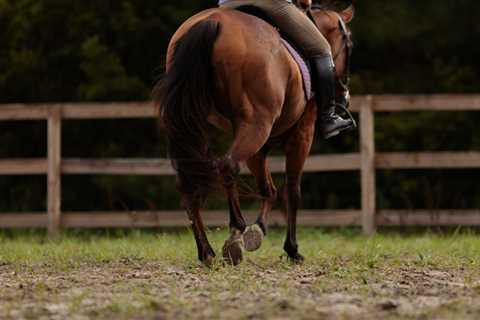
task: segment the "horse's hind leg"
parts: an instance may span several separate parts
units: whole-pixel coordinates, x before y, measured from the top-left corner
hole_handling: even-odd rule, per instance
[[[182,204],[185,209],[192,224],[192,228],[197,245],[198,255],[199,260],[207,266],[211,266],[215,257],[214,251],[209,243],[208,239],[205,232],[205,228],[200,214],[200,209],[204,201],[204,197],[200,196],[190,193],[182,193]]]
[[[256,125],[243,124],[236,132],[234,141],[227,155],[218,162],[218,169],[223,181],[223,183],[228,199],[230,218],[231,237],[225,242],[223,249],[223,257],[234,266],[242,262],[244,246],[243,235],[247,227],[246,223],[241,211],[236,179],[239,173],[239,163],[247,160],[257,153],[267,140],[270,133],[271,128],[264,126],[263,128]]]
[[[230,157],[226,157],[220,161],[219,168],[220,175],[222,176],[223,184],[228,200],[230,219],[230,224],[231,236],[225,243],[223,249],[223,256],[230,264],[237,265],[243,260],[243,240],[242,235],[246,228],[246,223],[241,212],[238,192],[236,182],[236,178],[239,172],[239,164]]]
[[[262,198],[261,203],[261,208],[260,213],[256,221],[256,224],[249,226],[243,236],[244,237],[245,249],[248,251],[256,251],[261,245],[263,238],[267,233],[267,216],[271,209],[277,198],[277,192],[268,166],[267,157],[269,150],[266,146],[255,155],[248,160],[247,164],[250,170],[255,177],[260,194]]]

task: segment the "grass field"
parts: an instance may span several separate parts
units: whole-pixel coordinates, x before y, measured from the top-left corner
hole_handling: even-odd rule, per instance
[[[480,235],[470,231],[450,232],[384,233],[369,239],[350,229],[333,231],[313,229],[301,229],[298,236],[301,252],[307,259],[303,265],[291,265],[282,255],[284,230],[272,230],[259,251],[248,254],[243,264],[237,267],[224,266],[220,263],[210,270],[202,266],[196,261],[196,251],[192,234],[184,229],[179,231],[157,232],[69,232],[56,241],[45,241],[43,235],[36,232],[0,233],[0,319],[90,319],[304,319],[480,319]],[[227,230],[212,230],[209,235],[218,253],[227,235]]]

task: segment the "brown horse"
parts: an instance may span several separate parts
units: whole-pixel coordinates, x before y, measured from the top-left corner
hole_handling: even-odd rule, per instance
[[[299,253],[296,238],[296,221],[300,198],[300,186],[304,164],[309,154],[314,136],[317,111],[313,100],[308,101],[305,97],[301,73],[296,63],[281,43],[278,31],[264,20],[238,11],[218,8],[204,11],[187,20],[173,36],[168,50],[166,74],[155,87],[154,96],[160,111],[161,120],[167,131],[170,157],[177,172],[177,183],[182,196],[182,205],[186,210],[191,221],[200,260],[207,265],[212,264],[215,254],[208,241],[200,211],[209,191],[219,180],[228,198],[231,234],[223,248],[223,256],[229,263],[238,264],[242,259],[244,249],[251,251],[258,249],[267,230],[267,215],[277,198],[277,193],[268,167],[267,156],[273,146],[282,145],[286,158],[286,178],[284,190],[281,195],[286,212],[288,228],[284,249],[291,259],[298,262],[304,259]],[[344,25],[352,20],[354,11],[352,6],[339,13],[315,6],[310,12],[317,26],[331,44],[338,78],[342,79],[348,75],[348,64],[351,46],[350,34]],[[256,223],[248,228],[241,211],[236,180],[241,162],[245,162],[256,179],[262,199],[261,211]],[[212,137],[225,133],[231,139],[228,149],[219,155]]]

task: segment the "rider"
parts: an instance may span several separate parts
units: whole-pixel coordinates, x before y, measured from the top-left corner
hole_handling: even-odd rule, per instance
[[[325,139],[335,136],[341,132],[352,129],[355,125],[351,119],[343,119],[336,112],[336,96],[335,89],[336,85],[335,72],[335,68],[330,45],[326,39],[311,20],[289,0],[219,0],[219,6],[232,9],[244,6],[253,6],[262,10],[268,17],[289,39],[295,43],[310,62],[316,80],[315,95],[316,102],[319,109],[319,120],[323,135]],[[302,4],[308,7],[311,6],[312,0],[301,0]]]

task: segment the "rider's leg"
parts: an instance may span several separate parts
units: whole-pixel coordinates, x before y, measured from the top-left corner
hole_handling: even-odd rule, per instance
[[[222,4],[221,7],[230,8],[234,9],[243,6],[253,6],[262,10],[269,18],[272,22],[277,27],[298,47],[307,58],[311,58],[317,56],[331,55],[331,50],[330,45],[322,34],[310,20],[307,15],[292,4],[284,0],[231,0]]]
[[[322,133],[325,138],[330,138],[345,130],[352,128],[354,125],[351,119],[346,120],[337,115],[335,111],[335,90],[336,84],[333,60],[330,46],[327,40],[306,15],[292,4],[284,0],[232,0],[222,4],[222,7],[233,8],[249,5],[257,7],[264,11],[274,23],[302,52],[311,62],[315,80],[316,101],[319,111],[319,115],[318,120],[322,129]]]
[[[315,92],[315,99],[318,109],[319,119],[323,137],[326,139],[333,137],[339,134],[340,132],[352,129],[355,125],[351,119],[342,119],[336,112],[336,82],[334,70],[334,64],[331,56],[317,56],[310,59],[313,70],[315,70],[314,75],[316,78],[314,82],[317,84]]]

